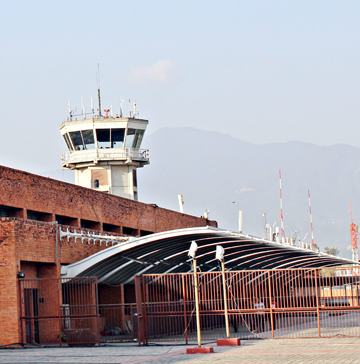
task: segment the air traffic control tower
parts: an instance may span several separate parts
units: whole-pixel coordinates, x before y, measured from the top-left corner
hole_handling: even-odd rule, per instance
[[[104,110],[105,116],[98,111],[98,115],[94,115],[94,109],[89,117],[83,108],[83,115],[73,115],[69,101],[69,115],[67,121],[63,122],[59,128],[69,151],[62,155],[62,168],[75,170],[75,184],[127,198],[138,200],[136,169],[149,163],[149,151],[140,149],[142,140],[149,121],[137,117],[135,102],[134,105],[134,116],[122,117],[122,111],[120,116],[113,117],[109,110]]]

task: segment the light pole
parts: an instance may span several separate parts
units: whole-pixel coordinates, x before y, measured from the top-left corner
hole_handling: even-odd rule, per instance
[[[221,265],[222,277],[223,288],[224,306],[225,323],[226,333],[226,339],[221,339],[217,340],[217,345],[220,346],[239,346],[240,344],[240,338],[235,338],[231,339],[230,337],[229,320],[228,316],[227,295],[227,289],[225,273],[225,269],[224,254],[225,252],[223,247],[217,244],[216,249],[216,254],[215,258],[220,261]]]
[[[216,259],[220,261],[222,270],[222,279],[223,287],[224,307],[225,321],[226,335],[226,339],[230,338],[229,323],[228,317],[227,296],[226,282],[225,275],[224,251],[224,250],[223,246],[217,245],[216,248]]]
[[[195,299],[196,319],[197,331],[197,335],[198,347],[196,348],[191,348],[187,349],[187,354],[204,353],[209,353],[213,352],[213,348],[211,347],[201,347],[201,338],[200,315],[199,306],[198,287],[197,266],[196,253],[197,249],[198,251],[198,246],[196,242],[192,241],[188,254],[188,256],[192,258],[193,260],[194,283]]]

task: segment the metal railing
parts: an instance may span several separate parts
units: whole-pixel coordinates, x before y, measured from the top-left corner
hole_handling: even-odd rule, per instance
[[[20,304],[20,316],[21,338],[22,343],[34,344],[61,345],[65,342],[69,346],[80,345],[94,345],[101,342],[98,330],[98,307],[97,278],[93,277],[80,277],[82,278],[61,279],[63,278],[47,279],[25,279],[19,280]]]
[[[137,338],[138,332],[137,323],[136,304],[98,304],[98,286],[96,277],[80,277],[76,278],[36,279],[19,279],[21,340],[23,344],[60,345],[76,346],[81,345],[93,345],[108,342],[117,342],[133,340]]]
[[[60,279],[19,279],[21,340],[25,343],[67,345],[93,345],[102,342],[115,342],[138,339],[141,344],[151,341],[175,341],[189,343],[196,340],[194,281],[192,273],[135,276],[136,304],[98,304],[98,288],[96,278],[89,277]],[[244,339],[257,338],[308,338],[342,336],[360,336],[360,277],[358,268],[320,268],[318,269],[303,269],[251,271],[234,271],[226,272],[225,276],[230,327],[230,336]],[[224,305],[221,272],[198,273],[201,331],[203,340],[213,340],[225,337]]]
[[[83,150],[75,151],[71,152],[67,152],[62,155],[61,160],[62,164],[77,163],[86,161],[109,160],[131,160],[147,162],[150,158],[149,150],[144,149],[122,148],[109,148],[103,149],[99,148],[101,149]]]
[[[227,303],[231,328],[231,337],[239,337],[243,339],[258,338],[293,338],[343,336],[360,336],[360,311],[359,298],[360,278],[357,268],[325,268],[321,269],[304,269],[226,272]],[[193,273],[185,274],[145,275],[136,278],[137,294],[141,293],[142,305],[138,305],[141,309],[139,316],[144,318],[143,323],[139,322],[140,331],[139,336],[145,343],[149,341],[181,341],[185,343],[196,340],[195,307]],[[221,272],[198,273],[201,328],[203,340],[213,340],[225,337],[224,303],[222,289]],[[348,275],[342,275],[346,270]]]

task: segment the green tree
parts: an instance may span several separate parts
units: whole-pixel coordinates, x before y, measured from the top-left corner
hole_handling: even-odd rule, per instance
[[[337,256],[339,253],[340,252],[338,248],[334,247],[325,247],[324,250],[324,252],[330,255]]]

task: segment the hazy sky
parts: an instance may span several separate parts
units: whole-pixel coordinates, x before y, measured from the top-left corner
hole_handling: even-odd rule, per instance
[[[297,140],[324,145],[343,143],[360,146],[359,102],[360,92],[359,1],[305,1],[255,1],[194,1],[134,1],[16,1],[0,0],[0,40],[1,52],[0,105],[1,111],[0,164],[39,173],[60,168],[60,155],[67,150],[57,128],[67,116],[67,103],[70,99],[74,108],[80,109],[82,96],[87,109],[90,109],[90,96],[96,96],[96,67],[100,63],[102,99],[103,109],[112,106],[118,111],[120,97],[137,101],[141,117],[150,119],[149,133],[164,127],[189,126],[226,133],[248,142],[260,143]]]

